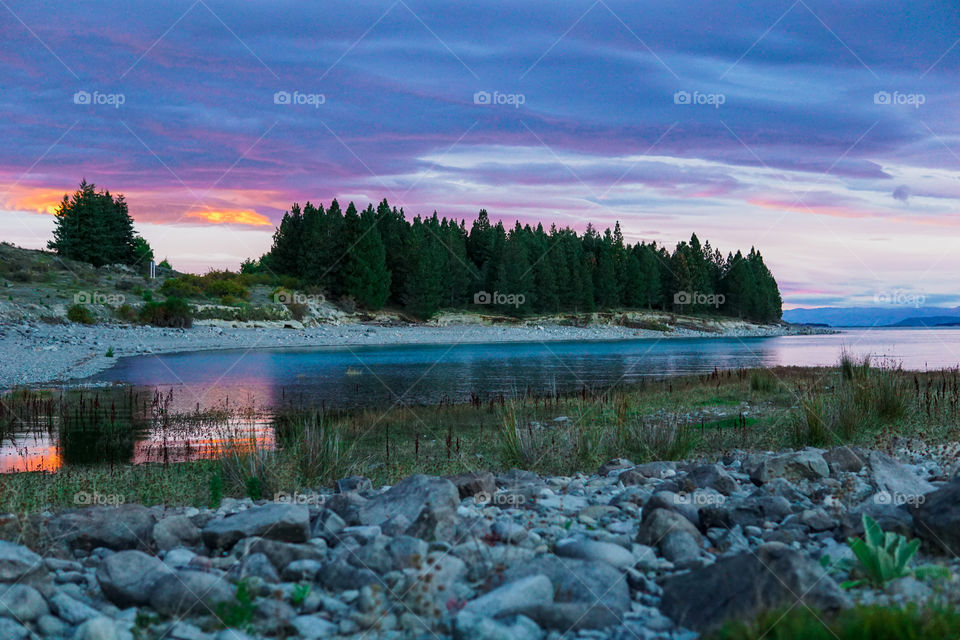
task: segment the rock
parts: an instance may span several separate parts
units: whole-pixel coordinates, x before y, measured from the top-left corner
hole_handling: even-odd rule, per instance
[[[593,560],[603,562],[621,570],[625,570],[632,567],[635,563],[633,554],[626,549],[616,544],[596,541],[578,537],[569,537],[557,542],[554,553],[558,556],[586,560]]]
[[[225,518],[211,521],[203,528],[202,537],[207,546],[212,549],[222,549],[229,548],[243,538],[256,536],[276,540],[291,542],[306,542],[310,536],[310,521],[309,510],[306,506],[280,503],[272,503],[255,507]]]
[[[705,632],[716,628],[729,619],[751,620],[762,611],[792,606],[800,599],[806,606],[822,610],[828,615],[852,604],[848,598],[818,564],[785,545],[774,543],[759,546],[755,551],[720,559],[712,565],[683,574],[671,576],[664,581],[661,610],[677,624],[699,632]]]
[[[48,571],[41,557],[26,547],[18,544],[0,540],[0,582],[20,582],[31,584],[44,579],[48,576]]]
[[[689,531],[673,531],[667,535],[660,541],[659,548],[663,557],[673,563],[679,568],[687,568],[693,566],[700,556],[700,548],[698,542]]]
[[[934,546],[955,557],[960,553],[960,477],[958,477],[934,491],[923,496],[923,502],[913,510],[913,520],[916,533]]]
[[[233,601],[235,597],[235,589],[223,578],[215,574],[191,570],[182,570],[164,576],[155,584],[150,597],[150,607],[163,614],[173,616],[200,615],[216,615],[221,604]]]
[[[391,531],[392,535],[407,534],[427,540],[449,540],[453,534],[456,511],[459,504],[459,493],[456,487],[446,479],[422,475],[414,475],[405,479],[387,491],[367,501],[359,510],[359,519],[362,525],[383,525],[389,521],[402,516],[410,523],[400,531]]]
[[[280,582],[280,578],[274,566],[266,555],[262,553],[255,553],[245,557],[242,562],[234,566],[231,570],[231,577],[235,577],[238,580],[250,577],[255,577],[268,584],[275,584]]]
[[[49,613],[48,606],[42,595],[33,587],[23,584],[14,584],[12,585],[0,585],[0,617],[9,617],[24,622],[31,622]]]
[[[27,640],[30,636],[29,630],[13,620],[5,617],[0,617],[0,638],[7,640]]]
[[[871,478],[878,491],[886,496],[886,499],[896,505],[913,504],[920,502],[922,496],[936,490],[932,484],[919,477],[910,469],[882,452],[874,451],[869,454],[868,461]]]
[[[707,464],[694,467],[688,474],[687,477],[697,488],[711,488],[726,496],[728,496],[740,490],[740,484],[718,464]]]
[[[76,631],[73,636],[73,640],[133,640],[133,634],[119,623],[108,617],[104,616],[101,616],[91,619],[83,623]]]
[[[700,522],[698,510],[689,498],[689,495],[683,495],[670,491],[656,491],[643,506],[642,515],[642,520],[646,521],[655,510],[662,509],[678,513],[686,518],[697,528]]]
[[[492,473],[485,471],[476,471],[447,477],[448,480],[454,484],[458,491],[461,500],[479,495],[484,496],[491,496],[495,494],[497,489],[496,480]]]
[[[453,640],[539,640],[545,635],[538,625],[527,617],[519,616],[512,623],[500,622],[484,616],[462,610],[454,620]]]
[[[55,616],[51,615],[44,615],[36,620],[36,625],[41,637],[50,638],[54,638],[67,636],[70,629],[69,625]],[[2,629],[0,629],[0,637],[7,637],[2,635]]]
[[[373,490],[371,479],[361,476],[350,476],[337,481],[336,486],[338,493],[354,493]]]
[[[117,507],[90,507],[83,509],[66,511],[50,519],[49,528],[52,537],[65,543],[69,548],[87,551],[100,547],[115,550],[137,549],[149,551],[153,543],[152,534],[156,519],[150,510],[140,505],[131,504]]]
[[[806,449],[799,451],[791,452],[766,458],[761,463],[750,475],[751,481],[758,485],[764,484],[778,477],[782,477],[794,482],[801,480],[818,480],[829,476],[829,466],[821,454],[812,450]]]
[[[157,548],[165,551],[180,547],[195,549],[199,547],[202,543],[200,532],[196,526],[187,516],[177,515],[164,518],[157,522],[153,529],[153,535]]]
[[[296,617],[291,620],[290,624],[297,632],[301,636],[306,640],[320,640],[318,639],[337,635],[339,629],[337,625],[321,617],[312,615],[302,615]]]
[[[345,521],[335,511],[328,509],[323,509],[313,524],[311,532],[311,537],[315,538],[319,537],[324,539],[331,544],[337,544],[339,541],[339,534],[347,526]]]
[[[529,576],[501,586],[467,603],[461,611],[479,616],[492,617],[507,617],[522,614],[527,614],[539,605],[553,602],[554,588],[550,580],[546,576],[537,574]]]
[[[130,550],[116,553],[106,558],[97,569],[96,578],[104,595],[114,604],[122,608],[130,606],[147,604],[154,586],[163,576],[173,573],[172,569],[156,558],[139,551]]]
[[[591,604],[583,602],[569,602],[539,605],[531,614],[532,618],[540,627],[565,633],[569,631],[588,629],[602,629],[619,625],[624,622],[624,617],[603,604]]]
[[[322,562],[327,558],[327,551],[325,547],[310,543],[304,544],[289,543],[257,537],[251,537],[242,540],[234,546],[234,552],[240,556],[255,554],[262,554],[266,556],[277,570],[281,571],[295,561],[300,560],[312,560]]]
[[[919,604],[931,598],[934,593],[932,588],[911,576],[907,576],[893,580],[887,584],[885,591],[889,594],[905,601]]]
[[[687,531],[696,541],[700,541],[701,535],[698,529],[685,517],[676,512],[663,509],[654,509],[642,523],[638,532],[637,541],[646,545],[657,546],[670,533],[674,531]]]
[[[716,527],[729,528],[738,525],[745,529],[749,526],[760,526],[767,521],[780,522],[792,513],[792,507],[789,501],[779,496],[752,497],[734,504],[702,507],[699,511],[700,521],[703,527],[708,528]]]
[[[597,475],[604,478],[614,471],[624,471],[635,466],[634,463],[627,459],[621,458],[617,458],[612,460],[611,460],[601,466],[597,471]]]
[[[836,475],[842,472],[859,472],[864,466],[868,453],[859,447],[853,447],[844,445],[833,448],[823,454],[824,459],[828,464],[831,474]]]
[[[368,569],[355,567],[345,561],[338,561],[324,564],[315,579],[325,588],[330,591],[341,591],[361,588],[368,585],[383,584],[381,579],[372,571]]]
[[[676,463],[671,461],[657,461],[636,465],[633,470],[647,478],[660,479],[671,477],[676,474]]]
[[[340,535],[341,538],[352,537],[362,544],[367,544],[372,540],[380,536],[382,532],[380,526],[351,526],[343,529]]]
[[[292,562],[282,570],[282,579],[289,582],[313,582],[324,567],[323,563],[316,560],[305,559]]]
[[[586,606],[580,608],[585,610],[595,606],[608,609],[615,617],[621,617],[630,607],[630,596],[624,573],[605,563],[544,555],[521,564],[510,567],[504,574],[504,578],[507,582],[539,574],[545,575],[554,586],[554,603],[575,603]],[[541,619],[538,614],[532,618],[540,623]]]
[[[414,567],[419,565],[425,560],[428,550],[428,544],[422,540],[409,536],[398,536],[390,539],[386,545],[386,550],[389,556],[392,570],[399,570]]]
[[[805,509],[799,516],[798,521],[807,528],[814,532],[819,532],[831,530],[839,526],[839,522],[830,516],[821,508]]]
[[[509,517],[499,518],[492,524],[491,533],[496,539],[508,544],[517,544],[528,538],[528,533],[527,529]]]
[[[54,613],[60,618],[73,625],[78,625],[90,619],[100,616],[100,612],[93,608],[63,592],[57,592],[50,599],[50,604]]]
[[[631,486],[647,484],[649,481],[648,477],[633,469],[629,469],[622,472],[617,476],[617,480],[625,486]]]

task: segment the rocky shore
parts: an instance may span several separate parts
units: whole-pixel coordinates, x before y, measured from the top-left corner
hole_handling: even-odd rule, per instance
[[[610,325],[591,325],[583,327],[549,324],[519,324],[507,325],[459,324],[447,326],[417,325],[388,326],[362,323],[328,324],[310,327],[284,327],[284,323],[264,323],[252,326],[238,326],[234,323],[211,321],[188,329],[162,329],[153,327],[106,324],[88,326],[76,324],[0,324],[0,389],[19,385],[80,379],[112,366],[117,357],[196,350],[289,347],[522,342],[690,337],[751,337],[821,333],[825,330],[793,325],[754,325],[746,322],[728,321],[704,331],[676,327],[667,332]]]
[[[748,619],[763,609],[803,604],[826,614],[861,604],[894,604],[938,600],[954,606],[960,599],[956,550],[960,549],[960,488],[955,447],[917,449],[905,444],[886,452],[849,448],[730,454],[719,459],[638,464],[616,459],[589,476],[545,477],[518,470],[496,476],[481,471],[448,478],[414,475],[391,487],[373,488],[364,477],[345,478],[335,489],[276,496],[270,501],[224,499],[217,509],[120,505],[122,497],[91,494],[86,501],[102,505],[64,512],[0,518],[0,576],[0,638],[235,640],[250,638],[406,638],[554,640],[561,638],[692,639],[732,618]],[[924,541],[915,564],[931,563],[950,569],[950,578],[899,577],[881,585],[841,589],[838,583],[852,577],[847,537],[863,535],[862,514],[870,514],[885,529]]]

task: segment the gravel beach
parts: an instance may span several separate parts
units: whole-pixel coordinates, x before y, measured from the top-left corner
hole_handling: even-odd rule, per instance
[[[148,354],[218,349],[329,346],[530,342],[576,340],[613,340],[697,337],[752,337],[805,334],[822,332],[808,327],[784,325],[758,325],[729,321],[715,332],[676,328],[667,333],[656,331],[601,324],[582,327],[542,324],[503,325],[461,324],[444,326],[416,325],[388,326],[358,323],[297,328],[278,326],[239,327],[224,323],[199,324],[190,329],[165,329],[141,326],[99,325],[14,324],[0,325],[0,389],[18,385],[75,380],[87,377],[112,366],[118,357]],[[114,357],[107,357],[106,352],[112,348]]]

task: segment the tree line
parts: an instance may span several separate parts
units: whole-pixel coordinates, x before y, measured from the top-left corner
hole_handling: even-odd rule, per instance
[[[508,229],[500,222],[492,223],[486,210],[481,210],[468,229],[464,220],[417,216],[409,221],[402,210],[383,201],[360,212],[351,201],[344,212],[335,199],[328,207],[294,204],[276,228],[271,249],[257,261],[246,261],[240,270],[249,273],[266,271],[296,277],[306,285],[319,287],[334,299],[351,301],[373,311],[392,304],[420,317],[429,317],[442,308],[479,308],[482,303],[499,312],[517,315],[563,312],[586,312],[627,308],[672,310],[685,313],[713,313],[763,322],[778,321],[781,316],[781,298],[776,281],[757,250],[723,254],[694,235],[670,251],[654,242],[630,244],[624,240],[619,223],[601,233],[590,224],[581,235],[571,229],[516,224]]]

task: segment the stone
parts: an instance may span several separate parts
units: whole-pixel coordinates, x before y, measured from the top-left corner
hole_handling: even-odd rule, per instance
[[[688,495],[683,495],[670,491],[656,491],[643,506],[642,515],[642,520],[646,521],[653,512],[658,509],[664,509],[681,514],[691,522],[695,528],[699,526],[700,521],[697,507],[693,504]]]
[[[281,571],[295,561],[300,560],[312,560],[322,562],[327,558],[327,551],[325,547],[310,543],[304,544],[289,543],[257,537],[251,537],[242,540],[234,546],[234,552],[240,556],[252,554],[262,554],[266,556],[277,570]]]
[[[275,584],[280,582],[280,578],[274,566],[266,555],[262,553],[254,553],[247,556],[239,563],[231,569],[231,577],[235,577],[239,580],[251,577],[257,578],[268,584]]]
[[[37,581],[41,581],[47,577],[49,573],[43,559],[25,546],[0,540],[0,583],[7,582],[22,582],[31,584]]]
[[[637,541],[646,545],[657,546],[670,533],[674,531],[687,531],[693,538],[699,542],[701,535],[698,529],[685,517],[676,512],[663,509],[654,509],[641,525],[638,532]]]
[[[488,471],[477,471],[447,477],[448,480],[453,483],[456,488],[461,499],[471,498],[476,496],[487,497],[494,495],[497,489],[496,480],[493,474]]]
[[[913,520],[915,533],[934,546],[955,558],[960,551],[960,475],[934,491],[925,495],[921,504],[913,510]]]
[[[386,545],[386,550],[389,556],[392,570],[400,570],[415,567],[421,564],[426,558],[428,550],[428,545],[425,541],[409,536],[398,536],[390,539]]]
[[[820,453],[809,449],[792,452],[765,458],[750,475],[751,480],[754,484],[761,485],[778,477],[786,478],[792,482],[803,480],[816,480],[828,477],[830,472],[828,464]]]
[[[312,525],[311,534],[311,538],[322,538],[332,545],[339,544],[339,533],[347,526],[345,521],[335,511],[328,509],[323,509],[315,520]]]
[[[661,479],[674,476],[676,473],[676,463],[672,461],[656,461],[637,465],[632,469],[648,478]]]
[[[318,574],[323,570],[324,565],[320,561],[308,559],[292,561],[288,566],[283,569],[281,575],[284,580],[290,582],[312,582],[316,579]]]
[[[895,505],[916,504],[921,501],[923,496],[936,490],[932,484],[916,475],[914,471],[884,453],[877,451],[872,451],[867,460],[871,478],[878,491],[885,496],[875,498],[881,500],[885,499]]]
[[[9,618],[0,617],[0,638],[7,640],[27,640],[30,636],[30,631],[20,624]]]
[[[367,585],[382,584],[382,580],[370,569],[355,567],[344,560],[323,564],[315,579],[327,590],[335,592],[361,588]]]
[[[527,614],[539,605],[553,602],[554,588],[549,578],[543,575],[536,574],[503,585],[467,603],[461,611],[480,616],[493,617],[507,617],[522,614]]]
[[[223,578],[215,574],[192,570],[183,570],[163,576],[155,585],[150,596],[150,607],[163,614],[173,616],[202,615],[216,615],[220,606],[235,599],[235,589]]]
[[[337,481],[336,486],[337,492],[341,494],[355,492],[371,491],[373,487],[370,479],[363,476],[350,476]]]
[[[456,511],[459,505],[459,491],[449,480],[419,474],[408,477],[385,492],[367,501],[359,510],[359,519],[362,525],[382,525],[391,520],[402,516],[410,523],[401,531],[392,531],[391,535],[407,534],[427,540],[449,540],[453,536]]]
[[[114,604],[121,608],[147,604],[152,590],[157,581],[165,575],[173,573],[171,568],[155,557],[136,550],[128,550],[109,555],[96,570],[96,579],[104,595]]]
[[[221,549],[230,548],[241,539],[254,536],[289,542],[306,542],[310,536],[310,521],[309,510],[306,506],[281,503],[271,503],[249,509],[227,517],[209,522],[202,530],[202,537],[207,546],[212,549]]]
[[[842,472],[859,472],[864,466],[869,453],[858,447],[853,447],[844,445],[833,448],[824,453],[823,456],[828,465],[832,476]]]
[[[814,532],[828,531],[838,527],[840,522],[830,516],[821,508],[807,509],[799,514],[798,521],[805,527]]]
[[[794,606],[799,599],[807,606],[824,611],[827,616],[851,605],[849,598],[819,565],[797,551],[778,543],[761,545],[755,551],[719,559],[716,563],[690,572],[669,577],[662,583],[663,591],[660,609],[677,624],[701,633],[715,629],[730,619],[751,620],[762,611]]]
[[[649,481],[648,477],[633,469],[629,469],[617,475],[617,480],[625,486],[643,485],[648,483]]]
[[[56,615],[70,624],[74,625],[78,625],[92,618],[100,616],[100,612],[95,609],[63,592],[58,592],[51,597],[49,602],[53,611]]]
[[[601,542],[579,537],[569,537],[558,542],[555,547],[555,555],[562,557],[575,558],[583,560],[593,560],[603,562],[621,570],[625,570],[632,567],[635,563],[634,555],[623,547],[613,543]]]
[[[46,602],[40,592],[30,586],[23,584],[4,585],[0,584],[0,617],[6,616],[24,622],[31,622],[50,612]]]
[[[698,465],[688,472],[687,479],[691,481],[697,488],[711,488],[726,496],[728,496],[740,490],[740,485],[730,474],[719,465],[715,464],[708,464],[704,465]]]
[[[166,517],[160,520],[153,527],[153,537],[158,549],[165,551],[180,547],[195,549],[199,547],[202,543],[200,531],[190,518],[180,515]]]
[[[545,635],[535,622],[524,616],[520,616],[510,623],[497,621],[487,617],[462,610],[455,618],[453,628],[453,640],[540,640]]]
[[[330,621],[315,615],[302,615],[294,618],[290,621],[291,626],[306,640],[317,640],[338,634],[338,626]]]
[[[545,555],[536,557],[529,561],[509,568],[504,575],[504,580],[508,582],[539,574],[545,575],[554,584],[554,603],[575,603],[589,607],[596,606],[607,609],[620,618],[630,607],[630,596],[624,573],[605,563]],[[536,621],[540,622],[540,617],[530,616]]]
[[[42,638],[43,637],[55,638],[69,635],[70,625],[53,615],[42,615],[35,623]],[[0,629],[0,637],[7,637],[2,634]]]
[[[341,539],[349,536],[354,538],[363,545],[382,535],[381,527],[369,525],[367,526],[350,526],[343,529],[340,535]]]
[[[106,616],[98,616],[87,621],[80,625],[73,636],[73,640],[133,640],[133,634],[120,623]]]
[[[665,559],[675,564],[679,568],[687,568],[693,566],[700,557],[700,548],[697,539],[694,538],[689,531],[673,531],[667,535],[660,541],[659,548],[662,555]]]
[[[611,460],[601,466],[597,471],[597,475],[601,477],[607,477],[611,472],[618,471],[623,471],[630,468],[634,468],[635,464],[629,460],[624,458],[617,458],[612,460]]]
[[[528,530],[508,516],[503,518],[498,518],[493,524],[491,528],[491,533],[496,539],[508,544],[519,544],[528,537]]]
[[[130,504],[117,507],[90,507],[82,509],[65,511],[50,519],[49,530],[52,537],[66,544],[69,548],[90,551],[98,547],[116,550],[138,549],[149,551],[153,543],[152,534],[156,519],[152,511],[140,505]]]

